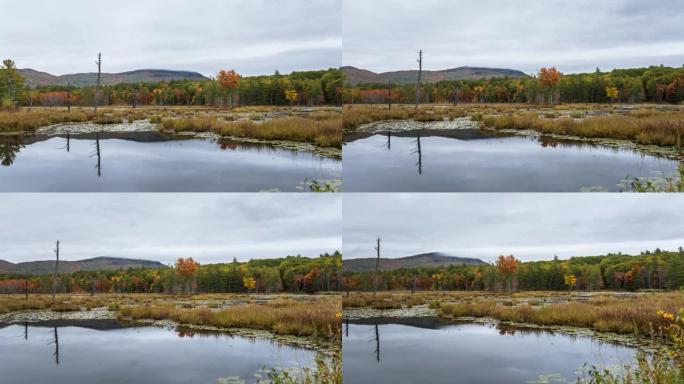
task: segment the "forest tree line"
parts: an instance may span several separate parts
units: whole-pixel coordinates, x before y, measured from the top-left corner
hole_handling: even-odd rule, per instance
[[[57,293],[159,293],[176,294],[199,293],[275,293],[279,292],[304,293],[314,293],[320,291],[337,291],[341,289],[341,254],[337,251],[332,254],[325,253],[316,258],[299,256],[271,259],[254,259],[247,262],[240,262],[235,259],[229,263],[201,265],[191,258],[179,258],[173,266],[158,269],[146,268],[131,268],[123,270],[85,271],[58,273]],[[53,276],[49,274],[32,275],[26,274],[0,274],[0,293],[25,293],[27,286],[29,293],[49,293],[52,289]]]
[[[284,75],[276,71],[273,75],[244,77],[232,70],[219,72],[215,78],[201,81],[193,80],[178,80],[148,83],[124,83],[113,85],[102,85],[96,93],[96,86],[75,87],[64,85],[31,88],[25,85],[25,80],[12,60],[6,60],[0,68],[0,101],[3,106],[93,106],[97,98],[100,106],[194,106],[227,107],[242,105],[309,106],[324,105],[340,105],[345,76],[341,70],[333,69],[314,71],[297,71]]]
[[[426,103],[551,103],[643,103],[679,103],[684,101],[684,67],[678,68],[659,66],[652,66],[647,68],[617,69],[604,73],[598,68],[593,73],[562,74],[554,68],[542,68],[538,74],[521,78],[497,78],[473,80],[441,81],[433,83],[422,84],[420,90],[421,102]],[[355,86],[348,85],[344,90],[343,99],[344,104],[368,104],[411,103],[415,102],[416,84],[397,85],[387,84],[362,84]]]
[[[640,255],[612,254],[597,256],[574,257],[562,261],[556,256],[552,260],[523,262],[511,255],[498,257],[496,263],[479,265],[457,265],[435,268],[417,268],[379,271],[378,286],[380,290],[416,290],[429,291],[452,290],[482,291],[545,290],[579,290],[586,291],[605,290],[676,289],[684,287],[684,249],[680,248],[676,252],[660,250],[642,252]],[[363,272],[343,272],[345,288],[354,291],[373,291],[374,271]]]

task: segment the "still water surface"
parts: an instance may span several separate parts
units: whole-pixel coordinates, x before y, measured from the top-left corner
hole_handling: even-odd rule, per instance
[[[255,374],[265,367],[299,368],[312,365],[315,352],[283,345],[266,340],[216,334],[201,334],[156,327],[125,327],[115,321],[89,321],[85,322],[58,322],[31,324],[0,325],[0,381],[4,384],[44,383],[63,384],[90,383],[217,383],[219,378],[240,377],[248,383],[256,382]]]
[[[436,384],[473,383],[490,384],[536,382],[544,375],[556,378],[562,377],[573,383],[585,363],[613,367],[634,361],[635,351],[627,347],[597,341],[588,337],[572,337],[567,335],[536,330],[508,329],[473,323],[455,324],[432,318],[414,319],[374,319],[343,324],[343,375],[346,382],[358,384],[388,384],[417,383]]]
[[[610,191],[621,191],[618,185],[626,177],[653,177],[671,175],[677,170],[678,162],[670,159],[643,154],[631,149],[622,149],[580,142],[551,140],[542,138],[519,136],[490,136],[474,130],[453,130],[449,132],[409,132],[366,135],[347,139],[343,152],[344,181],[345,191],[363,192],[575,192],[589,188]]]
[[[0,191],[27,192],[255,192],[267,190],[299,191],[304,180],[332,180],[341,178],[341,164],[339,160],[318,156],[311,152],[299,151],[266,145],[247,144],[221,140],[170,137],[154,132],[140,132],[124,134],[52,136],[32,137],[0,136]]]

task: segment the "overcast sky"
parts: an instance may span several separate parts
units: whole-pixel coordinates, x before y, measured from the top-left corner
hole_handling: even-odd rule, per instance
[[[399,257],[428,252],[445,252],[455,256],[475,257],[491,263],[500,254],[513,254],[523,261],[551,259],[556,253],[560,258],[603,254],[611,252],[636,253],[657,248],[675,250],[684,244],[684,209],[684,196],[677,195],[611,194],[345,194],[343,205],[343,254],[345,259],[374,256],[374,241],[379,236],[382,240],[383,257]]]
[[[416,68],[417,50],[424,49],[424,68],[429,69],[443,69],[464,66],[480,66],[518,69],[528,73],[537,72],[541,66],[555,66],[563,72],[593,71],[598,65],[603,71],[619,67],[632,67],[664,64],[678,67],[684,65],[684,7],[680,0],[515,0],[479,0],[475,1],[455,0],[343,0],[343,63],[377,72]]]
[[[12,58],[20,68],[30,68],[59,75],[69,73],[97,71],[94,63],[98,52],[103,52],[104,72],[118,72],[147,68],[197,71],[206,75],[214,75],[221,69],[234,69],[245,75],[273,73],[277,69],[282,72],[339,67],[341,60],[341,0],[121,0],[113,1],[79,0],[58,1],[52,0],[0,0],[0,54],[3,58]]]
[[[321,253],[341,250],[341,197],[325,194],[119,194],[3,194],[0,215],[0,258],[12,262],[52,259],[56,239],[61,241],[61,259],[74,260],[102,256],[141,258],[170,263],[179,257],[191,257],[203,264],[230,261],[234,256],[240,260],[301,254],[316,257]]]

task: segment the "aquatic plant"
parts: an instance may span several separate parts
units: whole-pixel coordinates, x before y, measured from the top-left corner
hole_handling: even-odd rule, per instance
[[[670,343],[664,351],[659,351],[653,354],[647,354],[643,352],[638,352],[636,365],[625,365],[623,371],[619,372],[594,366],[586,366],[585,376],[578,383],[597,384],[634,384],[638,383],[649,384],[684,384],[684,309],[680,309],[677,314],[663,310],[656,311],[657,315],[664,319],[667,323],[659,327],[658,333],[666,336]]]
[[[667,176],[633,177],[628,175],[618,186],[627,191],[640,192],[684,192],[684,163],[679,165],[676,175]]]

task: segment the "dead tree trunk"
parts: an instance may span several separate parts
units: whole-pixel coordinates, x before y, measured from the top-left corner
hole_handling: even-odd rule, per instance
[[[95,100],[94,112],[97,113],[99,101],[99,91],[101,80],[101,63],[102,65],[101,57],[101,53],[98,53],[98,59],[96,62],[96,64],[98,68],[97,79],[94,98]]]
[[[71,86],[69,83],[67,86],[67,112],[70,113],[71,107]]]
[[[59,262],[59,243],[60,245],[59,239],[56,243],[56,247],[54,251],[56,255],[55,269],[54,270],[52,285],[52,301],[54,305],[55,300],[57,285],[58,264]]]
[[[419,66],[418,78],[416,86],[415,103],[415,111],[417,112],[420,101],[420,89],[422,77],[422,60],[423,52],[424,51],[420,50],[417,62],[418,62]]]
[[[25,300],[28,301],[29,295],[29,280],[28,273],[26,273],[25,276]]]
[[[392,86],[391,81],[388,81],[388,109],[391,110],[392,106]]]
[[[377,245],[375,248],[377,254],[375,271],[374,275],[373,288],[373,297],[375,298],[378,287],[378,282],[379,264],[381,248],[381,239],[377,237]]]

